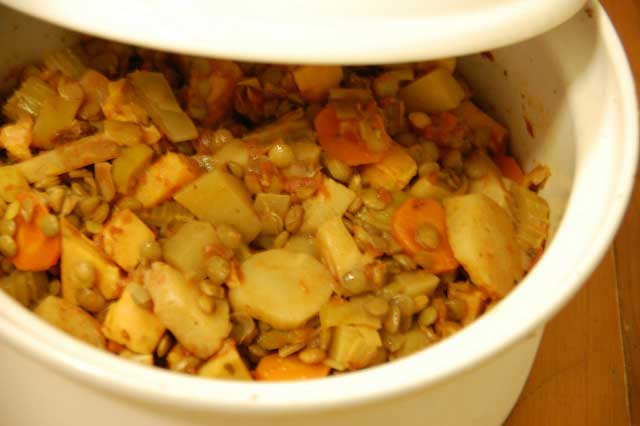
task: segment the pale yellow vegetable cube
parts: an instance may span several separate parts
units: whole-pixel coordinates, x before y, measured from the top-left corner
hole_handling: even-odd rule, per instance
[[[143,142],[144,136],[143,130],[138,124],[131,122],[115,120],[105,120],[103,123],[105,136],[110,139],[123,146],[132,146]]]
[[[376,163],[364,166],[361,174],[363,182],[373,187],[385,189],[391,191],[400,191],[408,184],[415,175],[417,171],[417,165],[413,158],[401,146],[393,144],[390,148],[382,160]]]
[[[373,328],[365,326],[341,325],[334,329],[331,345],[329,351],[329,358],[332,362],[332,366],[339,370],[356,370],[368,366],[373,360],[378,350],[382,345],[380,337],[377,331]]]
[[[113,181],[119,193],[124,194],[128,194],[134,187],[137,179],[148,166],[153,156],[153,151],[148,145],[138,144],[123,149],[121,155],[113,161],[112,168],[112,175]]]
[[[131,295],[130,288],[126,287],[123,292],[122,296],[113,304],[109,308],[103,324],[102,331],[107,338],[120,344],[124,345],[132,351],[142,354],[151,354],[165,331],[165,327],[159,319],[149,310],[145,309],[137,304],[133,299]]]
[[[305,234],[293,234],[288,240],[284,247],[284,249],[295,252],[304,253],[318,259],[320,258],[320,255],[317,244],[316,239],[313,235]]]
[[[254,203],[254,208],[262,223],[262,234],[273,235],[277,234],[283,230],[284,219],[290,205],[290,196],[286,194],[259,193],[256,196]],[[277,216],[279,221],[275,220]]]
[[[322,186],[315,196],[303,202],[305,213],[300,232],[314,234],[323,223],[335,216],[341,217],[346,211],[357,195],[352,190],[330,178],[324,177]]]
[[[429,113],[434,113],[446,111],[456,108],[465,97],[465,93],[462,87],[451,74],[448,70],[438,67],[401,89],[399,93],[399,98],[403,100],[408,112],[421,111]]]
[[[51,96],[45,100],[33,126],[32,145],[42,149],[49,149],[53,147],[54,139],[59,132],[69,127],[73,124],[76,114],[82,102],[82,99],[65,99],[59,96]]]
[[[338,282],[342,282],[344,276],[348,273],[363,268],[365,263],[365,258],[358,248],[355,241],[352,236],[346,228],[340,216],[334,216],[322,224],[318,230],[316,237],[317,246],[325,263]],[[339,293],[348,293],[346,289],[338,288]]]
[[[446,215],[447,232],[452,250],[455,257],[463,266],[469,275],[473,283],[493,297],[504,297],[524,275],[524,267],[519,247],[516,241],[514,225],[506,211],[488,197],[482,194],[470,194],[445,199],[444,204]]]
[[[229,318],[229,308],[226,300],[216,299],[216,308],[210,315],[199,308],[198,299],[202,294],[195,283],[188,281],[181,273],[165,263],[155,262],[144,274],[144,285],[149,292],[153,301],[154,312],[161,321],[184,347],[200,359],[207,359],[221,347],[223,341],[229,334],[231,330],[231,324]]]
[[[320,101],[325,100],[328,95],[329,90],[333,88],[339,87],[343,77],[342,66],[301,66],[293,71],[294,79],[303,99],[310,101]]]
[[[148,241],[155,241],[155,234],[130,210],[126,209],[114,213],[102,232],[103,240],[103,247],[106,254],[122,268],[129,272],[135,269],[141,259],[141,248],[144,243]]]
[[[64,299],[76,305],[76,291],[87,286],[76,277],[75,269],[79,262],[86,262],[94,268],[96,275],[96,286],[107,300],[117,298],[121,294],[120,273],[119,268],[107,260],[91,241],[65,219],[60,219],[62,239],[61,272],[62,294]]]
[[[189,221],[180,226],[175,233],[167,238],[162,244],[164,257],[167,263],[181,271],[187,279],[198,280],[205,278],[206,274],[206,259],[216,253],[215,249],[221,247],[217,234],[214,228],[210,223],[201,221]]]
[[[14,201],[20,192],[29,190],[29,185],[16,166],[5,166],[0,168],[0,198],[6,202],[9,203]]]
[[[261,223],[253,207],[250,194],[240,180],[228,173],[217,169],[202,176],[185,187],[174,196],[175,200],[191,211],[199,218],[215,224],[227,224],[235,226],[242,234],[246,241],[251,241],[257,236],[261,229]]]
[[[381,326],[381,319],[373,315],[367,311],[364,305],[369,298],[365,296],[361,297],[353,298],[349,301],[332,299],[321,308],[319,315],[322,328],[328,328],[343,325],[364,325],[378,330]]]
[[[52,325],[81,340],[91,345],[105,349],[105,340],[100,329],[100,325],[97,320],[80,308],[66,300],[53,296],[46,296],[34,310],[34,313]]]
[[[198,375],[204,377],[235,380],[252,380],[252,376],[237,350],[233,340],[226,340],[220,350],[211,358],[202,365],[198,371]]]
[[[134,197],[140,201],[145,208],[149,208],[155,206],[172,197],[175,193],[198,177],[200,170],[196,162],[190,158],[180,154],[169,152],[152,164],[140,177],[134,192]]]
[[[428,177],[424,176],[418,179],[411,187],[409,191],[410,195],[417,198],[429,198],[441,201],[442,200],[452,195],[450,191],[442,187],[431,182]]]

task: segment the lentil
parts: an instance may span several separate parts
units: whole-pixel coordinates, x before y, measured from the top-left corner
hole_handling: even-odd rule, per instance
[[[389,203],[385,198],[380,196],[378,190],[371,188],[366,188],[361,192],[360,196],[365,206],[366,207],[373,210],[382,210],[386,208]]]
[[[422,311],[419,315],[417,321],[420,326],[425,328],[431,326],[437,319],[438,314],[436,308],[432,306],[429,306]]]
[[[140,247],[140,255],[142,259],[150,262],[157,261],[161,260],[163,256],[162,249],[159,243],[153,240],[149,240],[142,243]]]
[[[298,357],[303,363],[308,364],[317,364],[321,362],[326,358],[326,354],[324,350],[320,348],[307,348],[298,353]]]
[[[231,249],[238,249],[242,244],[242,237],[235,227],[231,225],[225,224],[219,224],[216,229],[218,237],[223,245]]]
[[[300,228],[303,222],[304,210],[302,206],[297,204],[290,207],[285,216],[284,222],[286,230],[292,234],[297,232]]]
[[[54,237],[59,234],[60,230],[58,219],[57,217],[51,214],[48,214],[42,218],[39,224],[39,226],[45,236],[50,237]]]
[[[207,262],[206,266],[206,270],[210,285],[217,287],[225,282],[230,272],[230,264],[227,260],[222,257],[218,256],[212,256]]]
[[[388,333],[392,333],[390,334],[396,333],[399,329],[402,316],[400,308],[397,304],[391,304],[388,312],[383,324],[384,330]]]
[[[325,165],[329,173],[335,180],[346,183],[349,182],[352,175],[352,169],[345,163],[337,159],[331,158],[326,158]]]
[[[140,285],[136,283],[130,283],[128,286],[128,290],[130,294],[133,301],[139,306],[145,309],[151,309],[152,305],[152,300],[150,295],[146,289]]]
[[[7,235],[12,237],[15,235],[16,229],[16,224],[14,220],[10,219],[5,219],[0,221],[0,234],[3,235]]]
[[[273,243],[273,247],[276,248],[280,248],[284,247],[289,238],[290,234],[288,231],[283,231],[276,237]]]
[[[4,255],[5,257],[10,258],[14,257],[17,252],[17,246],[15,242],[11,236],[7,235],[0,235],[0,254]]]
[[[426,249],[433,250],[439,246],[440,242],[440,234],[438,230],[433,226],[427,223],[424,223],[417,228],[415,236],[416,242]]]
[[[165,333],[158,343],[157,347],[156,348],[156,355],[161,358],[165,357],[169,352],[173,346],[174,342],[170,335]]]
[[[291,165],[295,159],[294,153],[290,146],[281,142],[273,145],[270,149],[268,153],[268,157],[271,162],[279,168],[285,168]]]
[[[79,288],[76,292],[75,296],[77,302],[79,306],[88,311],[92,313],[96,313],[100,311],[104,306],[106,302],[103,296],[97,291],[90,288]]]

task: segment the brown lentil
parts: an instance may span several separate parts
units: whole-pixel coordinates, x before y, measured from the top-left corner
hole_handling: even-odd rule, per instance
[[[455,298],[450,298],[444,301],[447,309],[448,316],[452,319],[456,321],[460,321],[464,319],[466,315],[468,310],[467,303],[463,300]]]
[[[7,235],[0,235],[0,254],[1,254],[8,258],[14,257],[17,251],[17,246],[14,240],[11,236]]]
[[[284,222],[286,230],[293,234],[297,232],[300,228],[302,224],[304,213],[304,208],[300,205],[297,204],[290,207],[285,216]]]
[[[436,308],[432,306],[430,306],[421,311],[417,319],[418,324],[422,327],[428,327],[432,325],[437,319],[438,314]]]
[[[200,281],[199,286],[200,291],[205,294],[209,296],[220,298],[225,298],[225,293],[223,288],[220,284],[215,284],[206,278],[205,280]]]
[[[367,290],[367,278],[363,270],[359,269],[355,269],[345,274],[342,278],[342,286],[351,294],[358,294],[363,292]]]
[[[252,344],[247,347],[249,354],[253,356],[255,360],[257,360],[266,356],[270,353],[258,344]]]
[[[395,333],[399,330],[400,324],[402,317],[401,310],[397,304],[391,304],[388,312],[383,324],[384,329],[387,333],[391,333],[391,334]]]
[[[415,308],[415,312],[419,312],[426,308],[429,303],[429,298],[428,296],[424,294],[420,294],[413,297],[413,300]]]
[[[422,129],[431,124],[431,118],[426,114],[422,112],[412,112],[408,114],[408,118],[412,125],[418,129]]]
[[[39,224],[39,226],[45,236],[50,237],[54,237],[59,234],[60,230],[59,222],[57,217],[51,214],[48,214],[42,218]]]
[[[362,179],[360,175],[358,174],[354,174],[349,181],[348,185],[349,189],[350,189],[355,192],[359,192],[361,190],[362,186]]]
[[[336,180],[345,183],[349,182],[352,175],[352,169],[347,164],[340,160],[332,158],[327,158],[325,162],[325,166],[331,176]]]
[[[174,343],[174,342],[170,335],[165,333],[158,343],[157,347],[156,348],[156,355],[161,358],[166,356],[167,354],[171,349]]]
[[[404,269],[409,271],[411,270],[415,270],[417,267],[416,262],[407,255],[402,253],[398,254],[393,255],[393,259]]]
[[[66,193],[66,189],[61,186],[55,186],[47,189],[46,194],[47,203],[50,208],[55,212],[60,212],[63,205],[64,200]]]
[[[388,206],[389,202],[381,196],[377,190],[373,188],[366,188],[361,192],[360,196],[365,206],[366,207],[373,210],[383,210]]]
[[[416,310],[415,304],[413,300],[410,296],[401,293],[394,296],[391,300],[391,305],[397,305],[399,308],[402,316],[405,317],[411,316]]]
[[[254,320],[247,314],[243,312],[235,312],[230,315],[233,325],[231,332],[231,335],[238,344],[247,344],[252,341],[256,336],[258,331]]]
[[[225,282],[230,272],[230,265],[228,261],[222,257],[218,256],[213,256],[209,258],[206,264],[206,272],[209,279],[209,283],[214,286],[219,286]]]
[[[244,176],[244,170],[242,166],[235,162],[232,161],[228,162],[226,166],[230,173],[239,179],[242,179]]]
[[[273,145],[269,150],[268,155],[269,161],[270,161],[279,168],[285,168],[291,165],[295,159],[294,153],[290,146],[286,144],[281,142]]]
[[[129,196],[127,196],[120,199],[117,204],[118,209],[121,210],[130,209],[128,210],[136,211],[142,209],[143,207],[142,203],[137,199],[133,197]]]
[[[0,235],[7,235],[12,237],[15,235],[16,229],[16,224],[14,220],[10,219],[5,219],[0,221]]]
[[[361,209],[363,205],[363,203],[362,199],[358,196],[356,196],[349,206],[347,210],[351,213],[355,213]]]
[[[197,301],[199,309],[206,314],[211,314],[215,312],[216,308],[216,300],[212,297],[205,294],[200,294]]]
[[[237,230],[234,226],[226,224],[219,224],[216,229],[218,237],[223,245],[231,249],[237,249],[241,247],[242,243],[242,236]]]
[[[66,216],[71,214],[71,213],[76,207],[78,203],[79,199],[77,196],[73,195],[69,196],[66,196],[63,201],[60,210],[60,215],[62,216]]]
[[[298,353],[298,357],[303,363],[308,364],[317,364],[321,362],[326,358],[326,354],[324,350],[320,348],[307,348]]]
[[[134,282],[135,283],[130,283],[127,287],[133,301],[139,306],[144,309],[151,309],[152,305],[152,300],[150,295],[146,289],[142,286]]]
[[[287,344],[283,346],[278,349],[278,355],[283,358],[291,355],[299,351],[305,347],[305,343],[290,343],[292,344]]]
[[[99,224],[103,224],[109,215],[110,211],[110,207],[108,203],[101,203],[98,207],[91,215],[91,221],[92,221]]]
[[[56,279],[49,281],[48,289],[48,293],[51,295],[58,295],[60,292],[61,288],[61,284],[60,280]]]
[[[81,216],[86,218],[91,216],[94,211],[98,208],[101,202],[100,198],[96,196],[85,198],[78,203],[79,212]]]
[[[442,158],[442,163],[444,167],[458,171],[461,171],[463,168],[462,156],[459,150],[450,150],[445,154],[443,160]]]
[[[423,159],[424,162],[436,162],[440,156],[440,152],[437,144],[431,141],[423,141],[421,144],[422,147]]]
[[[277,248],[281,248],[284,247],[289,238],[290,234],[288,231],[283,231],[276,237],[273,243],[273,247],[277,249]]]
[[[366,311],[372,315],[379,317],[385,316],[389,310],[389,304],[385,298],[379,297],[372,297],[367,299],[364,303],[364,307]]]
[[[21,202],[21,208],[20,213],[25,222],[31,222],[35,206],[34,207],[34,202],[32,199],[28,198]]]
[[[438,230],[433,226],[427,223],[424,223],[417,228],[415,236],[416,242],[426,249],[433,250],[439,246],[440,242],[440,234]]]
[[[265,332],[260,333],[257,339],[257,344],[263,348],[267,350],[276,350],[285,345],[289,343],[287,333],[283,331],[279,330],[272,329]]]
[[[104,298],[100,292],[90,288],[79,288],[76,292],[75,296],[77,302],[79,306],[88,311],[92,313],[96,313],[100,311],[104,306],[106,302]]]
[[[310,186],[303,186],[299,188],[295,191],[295,193],[296,197],[301,200],[305,200],[313,196],[316,190],[314,187]]]
[[[487,172],[483,165],[478,161],[471,160],[465,161],[464,166],[464,170],[467,176],[471,179],[479,179],[485,176]]]
[[[12,201],[8,206],[5,212],[4,219],[8,220],[12,220],[17,216],[20,211],[20,203],[16,201]]]

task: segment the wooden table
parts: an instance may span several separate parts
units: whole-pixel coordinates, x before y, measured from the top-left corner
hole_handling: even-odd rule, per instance
[[[576,297],[547,327],[532,372],[519,400],[506,424],[510,426],[536,425],[555,426],[599,426],[640,425],[640,178],[636,178],[634,194],[624,222],[612,246],[599,267]],[[602,0],[624,43],[636,77],[636,84],[640,86],[640,0]]]

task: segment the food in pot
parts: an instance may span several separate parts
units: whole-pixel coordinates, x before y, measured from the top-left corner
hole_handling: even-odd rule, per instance
[[[44,320],[87,343],[134,361],[205,377],[244,380],[289,380],[317,378],[391,361],[427,347],[459,331],[508,294],[540,257],[547,239],[549,206],[537,193],[550,173],[543,166],[526,173],[508,152],[508,130],[472,102],[472,92],[456,72],[454,59],[387,66],[358,67],[254,64],[179,56],[90,39],[23,69],[20,83],[8,96],[2,108],[0,186],[0,287]]]

